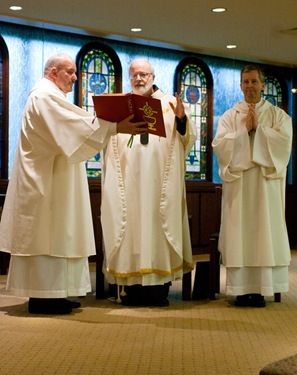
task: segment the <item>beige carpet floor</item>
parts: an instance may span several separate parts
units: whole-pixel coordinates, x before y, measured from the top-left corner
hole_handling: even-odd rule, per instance
[[[109,300],[96,300],[93,293],[81,299],[82,307],[70,315],[60,316],[29,315],[27,311],[27,299],[10,296],[5,290],[6,276],[0,276],[0,374],[49,375],[58,374],[151,375],[186,375],[191,374],[212,375],[216,374],[225,375],[254,375],[259,374],[260,369],[269,363],[297,353],[297,251],[293,250],[290,271],[290,292],[283,294],[281,303],[275,303],[272,297],[267,299],[267,307],[262,309],[233,307],[231,298],[224,295],[224,268],[222,267],[221,293],[216,301],[181,301],[181,281],[174,282],[170,292],[170,306],[163,308],[139,308],[125,307]],[[95,285],[95,266],[91,264],[92,281]]]

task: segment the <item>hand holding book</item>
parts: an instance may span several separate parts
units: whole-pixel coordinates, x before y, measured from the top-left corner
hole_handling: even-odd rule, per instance
[[[134,115],[129,116],[123,120],[117,123],[117,133],[132,134],[130,135],[144,134],[148,132],[148,126],[146,122],[144,121],[136,122],[132,122]]]
[[[162,109],[160,100],[150,97],[129,93],[131,94],[105,94],[97,96],[93,96],[93,100],[97,117],[101,118],[108,121],[119,122],[127,118],[128,115],[134,114],[133,122],[145,122],[147,125],[147,132],[159,136],[166,137],[166,133],[165,128]]]

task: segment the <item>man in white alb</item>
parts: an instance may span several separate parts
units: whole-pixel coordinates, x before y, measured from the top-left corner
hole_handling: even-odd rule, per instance
[[[85,161],[93,156],[106,145],[110,137],[118,132],[136,134],[140,134],[148,130],[145,123],[131,123],[131,116],[116,124],[99,119],[94,120],[94,116],[74,105],[66,99],[66,93],[70,92],[76,79],[76,66],[72,58],[63,54],[51,56],[45,65],[44,76],[30,92],[23,114],[21,131],[0,225],[0,250],[11,254],[11,258],[7,283],[7,288],[12,294],[29,297],[29,312],[47,314],[67,314],[80,305],[78,301],[69,301],[66,296],[82,296],[91,290],[88,263],[88,256],[96,254],[95,247],[88,186],[85,168]]]
[[[262,307],[266,306],[265,296],[288,291],[288,266],[290,262],[290,250],[285,219],[285,199],[286,173],[291,151],[292,141],[292,121],[286,112],[261,98],[261,92],[265,86],[265,77],[263,72],[258,66],[248,65],[241,70],[241,89],[244,95],[244,101],[236,103],[234,107],[225,112],[219,121],[217,132],[212,144],[214,151],[218,156],[219,172],[222,182],[223,191],[222,200],[222,217],[219,241],[219,249],[222,255],[222,260],[227,269],[226,295],[236,295],[235,306],[244,306]]]

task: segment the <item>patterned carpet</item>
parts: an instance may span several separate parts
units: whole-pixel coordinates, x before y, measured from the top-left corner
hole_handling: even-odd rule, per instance
[[[181,301],[181,282],[174,282],[170,292],[170,306],[163,308],[143,308],[125,307],[109,300],[96,300],[93,293],[80,300],[83,307],[70,315],[54,316],[29,315],[27,311],[27,299],[10,296],[5,290],[6,276],[0,276],[0,374],[49,375],[57,374],[152,375],[186,375],[190,374],[209,375],[219,374],[224,375],[257,375],[262,367],[270,363],[297,353],[297,251],[293,250],[290,271],[290,292],[282,295],[282,303],[273,303],[273,297],[267,299],[267,307],[262,309],[233,307],[231,298],[224,295],[224,270],[222,266],[221,293],[216,301]],[[95,264],[91,264],[92,281],[95,285]]]

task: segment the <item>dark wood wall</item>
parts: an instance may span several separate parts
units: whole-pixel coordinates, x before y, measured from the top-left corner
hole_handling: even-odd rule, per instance
[[[286,189],[286,220],[288,233],[291,249],[297,249],[297,185],[288,185]]]
[[[187,194],[187,204],[192,242],[193,254],[199,254],[201,248],[209,246],[209,239],[211,235],[219,230],[221,205],[220,203],[221,195],[221,185],[210,182],[187,182],[186,186]],[[287,226],[290,243],[292,249],[296,248],[297,240],[297,185],[288,185],[286,193],[286,216]],[[91,202],[95,232],[95,236],[97,247],[101,252],[102,242],[102,234],[100,220],[100,213],[101,191],[100,180],[89,180]]]
[[[187,203],[189,222],[192,246],[192,250],[194,255],[203,253],[204,249],[209,247],[209,239],[212,234],[219,231],[221,207],[221,185],[208,182],[187,182],[186,186],[187,194]]]
[[[8,184],[8,180],[6,179],[0,179],[0,207],[2,207],[4,203],[5,196]]]

